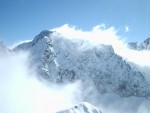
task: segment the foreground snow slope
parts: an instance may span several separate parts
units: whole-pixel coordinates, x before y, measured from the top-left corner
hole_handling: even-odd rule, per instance
[[[100,113],[102,112],[97,109],[97,108],[86,102],[83,102],[79,104],[74,106],[75,107],[73,107],[69,109],[63,110],[56,113]]]

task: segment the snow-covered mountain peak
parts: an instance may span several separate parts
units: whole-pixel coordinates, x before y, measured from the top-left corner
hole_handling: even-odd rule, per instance
[[[69,109],[57,112],[58,113],[100,113],[102,112],[97,109],[97,108],[90,104],[86,102],[82,102],[80,103],[77,105],[76,105],[73,107]]]
[[[35,38],[43,38],[45,36],[49,37],[51,34],[52,33],[54,32],[49,30],[48,30],[44,30],[40,32]]]
[[[21,50],[27,50],[27,47],[29,49],[30,48],[36,50],[34,49],[38,49],[42,51],[44,49],[46,49],[44,48],[48,46],[46,45],[50,45],[51,41],[52,41],[51,36],[52,35],[54,31],[46,30],[41,31],[38,35],[35,36],[33,40],[29,42],[23,43],[19,45],[13,49],[14,51]]]
[[[44,30],[42,31],[36,36],[35,37],[33,41],[34,44],[38,42],[38,41],[43,39],[44,38],[50,38],[50,37],[53,32],[54,31]]]
[[[128,46],[130,49],[138,50],[142,51],[140,50],[150,50],[150,37],[148,38],[141,43],[133,42],[129,43]]]

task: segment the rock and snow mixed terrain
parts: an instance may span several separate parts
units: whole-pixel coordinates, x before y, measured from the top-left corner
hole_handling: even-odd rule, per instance
[[[121,96],[137,96],[141,97],[150,96],[150,85],[139,71],[134,69],[130,65],[114,52],[112,46],[99,44],[93,45],[88,41],[73,39],[74,40],[65,38],[60,34],[56,32],[45,30],[35,37],[33,41],[26,43],[21,44],[17,46],[14,50],[15,51],[23,50],[31,52],[31,57],[34,61],[32,63],[37,65],[37,70],[41,77],[54,82],[61,83],[72,82],[77,80],[81,80],[85,86],[89,84],[93,85],[100,93],[106,93],[106,92],[118,94]]]
[[[132,42],[128,44],[129,48],[140,51],[143,50],[150,50],[150,38],[147,38],[146,40],[141,43],[136,42]]]

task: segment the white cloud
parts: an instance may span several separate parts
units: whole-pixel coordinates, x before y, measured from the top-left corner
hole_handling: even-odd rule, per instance
[[[130,28],[129,30],[129,26],[125,26],[125,32],[129,32]]]
[[[28,53],[20,52],[22,53],[18,53],[11,55],[3,57],[0,57],[0,108],[0,112],[3,113],[53,113],[61,109],[63,109],[67,107],[70,107],[78,101],[76,98],[77,90],[79,83],[75,83],[62,86],[52,84],[50,85],[46,85],[45,83],[39,82],[36,78],[37,74],[36,73],[29,65],[30,61],[28,58],[29,54]]]
[[[119,55],[124,56],[122,57],[127,58],[125,59],[131,62],[133,62],[138,65],[143,66],[150,66],[150,59],[149,61],[150,55],[150,51],[140,51],[132,50],[127,48],[123,50],[120,50]]]
[[[117,95],[111,94],[106,94],[104,95],[100,95],[99,99],[98,97],[97,100],[98,102],[99,100],[99,108],[101,109],[102,113],[150,113],[148,112],[150,109],[149,107],[150,101],[149,97],[148,99],[147,99],[140,97],[124,97],[124,98]]]
[[[76,27],[74,26],[70,26],[67,24],[66,24],[62,26],[51,30],[54,30],[61,34],[63,36],[67,38],[74,39],[78,39],[87,40],[96,44],[100,44],[100,43],[102,44],[111,45],[115,48],[117,49],[118,48],[122,48],[124,41],[122,41],[122,38],[121,40],[118,34],[117,36],[117,32],[118,30],[113,27],[106,28],[105,24],[99,25],[98,25],[94,27],[89,31],[84,31],[80,29],[76,29]]]

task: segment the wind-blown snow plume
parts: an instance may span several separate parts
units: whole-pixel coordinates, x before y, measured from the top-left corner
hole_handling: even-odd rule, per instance
[[[123,43],[120,39],[119,35],[117,35],[117,29],[116,29],[113,27],[106,28],[105,24],[95,26],[92,30],[88,31],[84,31],[79,29],[76,29],[76,27],[72,27],[67,24],[63,25],[63,26],[53,29],[52,30],[56,31],[62,35],[63,36],[67,38],[76,39],[87,40],[92,42],[96,44],[102,44],[111,45],[115,48],[117,49],[118,48],[122,47]]]

